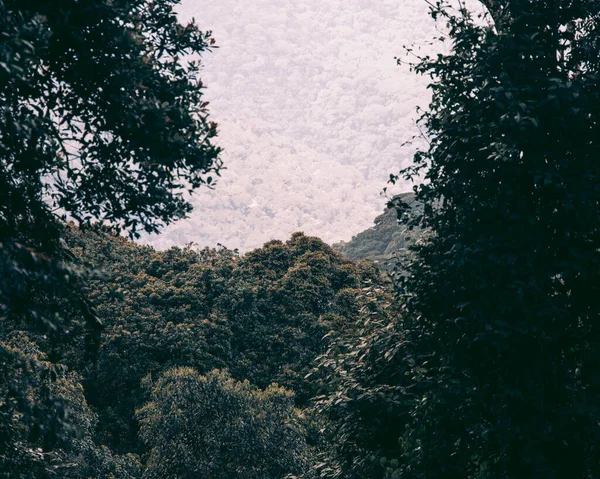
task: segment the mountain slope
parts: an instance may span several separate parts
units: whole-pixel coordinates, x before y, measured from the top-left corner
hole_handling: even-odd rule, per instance
[[[213,247],[218,243],[245,252],[272,239],[284,239],[297,230],[330,242],[346,239],[366,228],[386,203],[380,195],[388,177],[410,162],[416,145],[400,146],[418,132],[414,123],[418,115],[415,109],[428,103],[427,80],[411,72],[407,66],[398,66],[394,57],[404,58],[403,45],[416,44],[421,53],[442,49],[443,45],[428,46],[438,33],[427,13],[428,5],[421,0],[368,2],[364,0],[332,1],[308,0],[284,2],[273,0],[257,0],[250,9],[244,0],[224,0],[216,3],[184,0],[180,8],[180,19],[185,22],[195,17],[201,28],[212,30],[219,48],[203,57],[204,67],[201,74],[212,119],[219,124],[218,144],[224,148],[223,157],[226,168],[214,191],[198,191],[192,199],[194,209],[189,218],[169,226],[162,235],[144,239],[159,249],[191,242]]]
[[[353,260],[368,259],[378,264],[382,269],[389,270],[395,266],[397,255],[410,244],[415,241],[419,231],[409,231],[406,226],[399,224],[396,209],[386,208],[383,213],[375,218],[374,226],[355,235],[350,241],[336,243],[331,246],[348,258]],[[418,211],[418,206],[415,202],[414,193],[404,193],[395,197],[403,200],[413,205],[414,211]]]

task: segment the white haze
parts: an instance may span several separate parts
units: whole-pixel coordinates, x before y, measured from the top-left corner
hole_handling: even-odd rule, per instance
[[[202,78],[212,120],[219,124],[218,144],[224,148],[223,158],[226,168],[215,190],[200,189],[192,197],[194,209],[189,218],[168,226],[160,236],[145,237],[144,241],[161,248],[193,242],[201,246],[214,246],[218,243],[243,251],[260,246],[269,239],[286,239],[295,230],[318,236],[328,242],[348,240],[355,234],[369,227],[386,203],[381,193],[390,174],[409,164],[417,145],[401,146],[416,133],[417,105],[426,106],[429,98],[426,88],[427,80],[396,64],[395,56],[404,57],[403,45],[422,46],[422,51],[431,51],[431,38],[440,35],[427,13],[428,7],[424,0],[224,0],[216,1],[184,0],[179,10],[182,23],[194,18],[202,30],[212,30],[219,48],[204,55]],[[402,185],[399,190],[409,190],[411,185]]]

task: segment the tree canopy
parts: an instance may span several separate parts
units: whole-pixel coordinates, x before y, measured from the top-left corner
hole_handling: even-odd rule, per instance
[[[361,293],[363,287],[381,287],[379,275],[372,265],[351,263],[318,239],[297,232],[287,242],[274,241],[243,256],[226,249],[175,248],[159,252],[121,237],[99,232],[83,231],[71,224],[65,238],[77,267],[95,268],[96,274],[79,286],[104,326],[97,338],[95,355],[86,353],[86,321],[74,310],[63,310],[62,331],[47,331],[29,327],[27,322],[0,322],[3,382],[9,402],[0,406],[0,432],[8,438],[6,470],[14,477],[33,463],[40,467],[40,479],[64,472],[76,457],[82,468],[68,470],[72,477],[112,477],[125,478],[176,473],[184,462],[192,459],[199,468],[226,476],[232,471],[223,464],[234,461],[249,478],[268,470],[277,478],[289,473],[307,472],[321,427],[307,410],[315,393],[324,386],[326,376],[314,370],[318,356],[333,348],[339,330],[358,336],[364,303]],[[176,444],[170,437],[195,435],[198,403],[187,403],[190,394],[203,398],[212,444],[226,443],[238,452],[223,456],[222,463],[213,470],[208,456],[199,452],[204,437],[191,437]],[[243,450],[253,450],[254,443],[270,450],[272,462],[251,458]],[[239,434],[246,434],[243,445],[220,433],[229,421]],[[38,392],[52,391],[56,382],[68,380],[69,397]],[[182,415],[177,425],[169,405],[181,400]],[[29,432],[41,427],[45,434],[58,436],[44,441]],[[169,447],[189,448],[185,460]],[[32,456],[18,459],[14,452],[23,450]],[[265,418],[262,413],[269,410],[274,414]],[[171,385],[179,392],[171,397]],[[241,408],[228,410],[233,402]]]
[[[183,193],[203,185],[212,185],[221,167],[218,148],[212,142],[217,126],[209,120],[198,75],[199,67],[198,54],[210,49],[214,42],[210,32],[201,32],[194,23],[181,26],[172,10],[177,0],[80,2],[75,0],[53,1],[7,1],[0,2],[0,159],[0,256],[3,279],[0,300],[3,310],[25,302],[33,281],[38,288],[45,284],[49,294],[57,294],[62,275],[74,273],[57,261],[66,259],[60,243],[62,232],[60,218],[70,217],[85,226],[98,220],[136,236],[140,230],[155,232],[162,225],[184,216],[191,208]],[[42,280],[55,272],[54,284]]]
[[[409,294],[412,350],[424,371],[422,381],[429,384],[413,414],[420,422],[407,425],[406,440],[415,448],[404,471],[436,477],[583,477],[598,475],[597,418],[592,405],[598,400],[596,346],[600,337],[597,330],[600,227],[597,148],[600,130],[599,49],[600,17],[596,2],[540,1],[504,2],[492,25],[480,24],[464,9],[453,15],[440,8],[433,11],[447,18],[453,46],[452,54],[422,61],[415,69],[432,76],[433,101],[422,119],[431,142],[428,150],[416,155],[416,166],[402,172],[410,179],[423,170],[426,181],[417,188],[417,197],[427,205],[424,220],[432,232],[431,239],[417,248],[418,258],[403,286]]]
[[[85,453],[68,451],[62,438],[73,427],[86,436],[96,423],[82,396],[79,375],[65,374],[59,359],[73,360],[71,338],[77,344],[86,337],[84,350],[98,341],[101,324],[84,293],[82,282],[85,269],[77,265],[65,243],[67,218],[88,229],[95,221],[136,237],[140,231],[156,232],[161,226],[186,215],[191,207],[184,195],[203,185],[212,186],[221,168],[220,149],[213,144],[217,126],[209,120],[199,75],[199,54],[214,46],[210,32],[201,32],[195,24],[180,25],[173,10],[178,0],[36,1],[0,0],[0,307],[2,398],[0,402],[0,474],[7,477],[110,476],[120,462],[102,449],[87,448],[89,459],[98,467],[91,473],[62,468]],[[19,332],[32,335],[32,339],[13,341],[10,336]]]
[[[246,381],[237,383],[229,375],[214,370],[203,377],[191,368],[179,368],[165,372],[152,386],[151,401],[137,411],[141,424],[140,434],[150,451],[144,478],[154,479],[210,477],[216,479],[228,479],[234,477],[241,479],[284,478],[289,474],[298,475],[308,472],[309,465],[306,444],[301,425],[293,408],[293,399],[290,392],[273,385],[263,392]]]
[[[23,1],[0,2],[0,138],[0,477],[11,478],[121,479],[170,477],[261,478],[299,477],[396,479],[599,478],[600,318],[600,196],[597,151],[600,138],[600,10],[592,0],[484,0],[489,12],[477,18],[459,2],[455,10],[443,0],[431,4],[431,16],[445,23],[450,52],[417,60],[414,71],[431,76],[432,101],[420,120],[428,144],[397,177],[419,182],[413,195],[393,199],[401,220],[422,232],[389,282],[372,263],[350,261],[316,238],[295,232],[288,241],[272,241],[244,255],[222,248],[178,247],[159,252],[114,233],[152,231],[188,212],[184,192],[212,183],[221,166],[197,77],[198,66],[185,55],[210,49],[211,35],[177,22],[172,10],[177,0]],[[405,246],[388,217],[379,227],[359,236],[382,255],[387,237]],[[410,215],[407,197],[419,204]]]

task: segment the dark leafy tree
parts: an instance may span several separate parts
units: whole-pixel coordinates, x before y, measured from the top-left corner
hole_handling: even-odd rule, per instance
[[[141,380],[149,374],[156,378],[167,369],[186,366],[205,374],[216,368],[228,369],[236,380],[247,380],[263,389],[275,382],[292,391],[297,407],[306,407],[321,381],[317,373],[306,378],[314,366],[316,358],[327,350],[334,330],[354,331],[362,303],[358,298],[361,287],[379,282],[377,271],[370,265],[353,263],[336,253],[319,239],[296,234],[287,242],[274,241],[241,257],[236,252],[225,249],[172,248],[166,251],[155,251],[150,247],[138,245],[122,237],[71,227],[66,242],[81,268],[95,269],[97,275],[86,282],[85,292],[104,326],[94,361],[85,355],[82,318],[70,322],[71,341],[58,341],[47,334],[36,334],[36,343],[57,361],[81,372],[88,402],[98,413],[98,438],[101,443],[122,454],[130,452],[142,453],[146,447],[138,440],[138,425],[133,412],[147,400],[147,393],[141,386]]]
[[[177,0],[118,0],[88,1],[2,0],[0,10],[0,330],[43,328],[50,337],[55,329],[68,335],[72,332],[71,316],[86,320],[89,346],[97,343],[100,324],[78,289],[83,270],[74,266],[73,258],[64,243],[66,217],[87,228],[96,220],[136,236],[141,231],[154,232],[167,223],[184,216],[191,209],[183,194],[202,185],[212,185],[220,169],[219,148],[212,144],[217,125],[209,121],[198,75],[198,53],[209,50],[213,42],[210,32],[201,32],[194,24],[180,25],[172,9]],[[2,374],[10,374],[4,369],[23,362],[18,349],[1,342]],[[35,384],[36,368],[22,368]],[[14,383],[24,387],[21,393],[26,396],[28,381]],[[14,404],[26,406],[25,397],[15,399]],[[25,416],[30,412],[27,408],[13,412]],[[1,460],[10,463],[11,457],[3,455]]]
[[[79,2],[75,0],[53,1],[7,1],[0,2],[0,169],[0,265],[2,273],[0,304],[5,311],[19,310],[26,303],[33,312],[31,301],[42,293],[55,296],[65,284],[60,279],[73,273],[64,265],[65,255],[60,241],[63,233],[59,219],[67,215],[84,225],[100,220],[136,235],[140,229],[153,233],[163,224],[184,216],[191,208],[182,195],[185,190],[212,183],[221,166],[218,149],[210,141],[216,134],[216,126],[209,121],[202,97],[202,85],[197,78],[199,62],[183,60],[184,55],[197,54],[210,48],[213,41],[209,33],[202,33],[194,24],[180,25],[172,9],[176,0]]]
[[[87,267],[93,267],[102,274],[88,281],[85,291],[104,325],[96,360],[92,362],[86,360],[79,351],[62,346],[63,359],[79,370],[85,370],[85,385],[90,404],[97,409],[100,419],[99,428],[103,443],[116,450],[127,452],[138,450],[137,427],[134,412],[147,398],[141,387],[141,379],[150,374],[157,376],[169,368],[177,366],[191,366],[204,373],[216,368],[226,368],[230,359],[230,328],[226,321],[213,306],[230,278],[237,254],[225,249],[218,250],[185,248],[174,248],[160,253],[149,247],[138,245],[122,237],[86,232],[73,228],[67,239],[72,252]]]
[[[319,239],[295,232],[287,242],[272,241],[242,257],[235,271],[226,294],[222,296],[221,306],[232,329],[232,356],[230,370],[234,377],[247,379],[263,389],[275,382],[295,392],[298,406],[305,406],[316,392],[316,383],[305,378],[313,368],[315,359],[327,350],[328,342],[327,335],[330,331],[340,329],[355,329],[354,320],[361,306],[348,297],[356,296],[366,282],[379,282],[379,273],[372,265],[354,263],[344,258]]]
[[[65,365],[50,363],[34,342],[23,333],[17,332],[3,339],[0,350],[0,394],[2,398],[0,405],[0,478],[30,478],[43,479],[57,478],[84,479],[89,477],[130,479],[138,476],[138,459],[132,455],[117,457],[106,448],[96,444],[94,433],[97,418],[86,402],[80,376],[74,372],[69,372]]]
[[[432,232],[428,240],[418,245],[410,276],[400,284],[409,296],[406,305],[407,340],[419,373],[419,392],[400,440],[401,477],[454,478],[499,478],[503,477],[576,478],[600,477],[599,424],[597,405],[600,398],[599,314],[600,260],[600,194],[598,150],[600,135],[600,11],[596,1],[545,0],[487,1],[493,19],[477,19],[464,9],[453,13],[443,1],[432,7],[432,14],[448,22],[451,53],[421,60],[414,69],[431,77],[432,102],[421,119],[431,145],[415,156],[415,166],[400,173],[412,180],[423,174],[426,181],[416,188],[417,198],[426,205],[421,220]]]
[[[323,442],[321,457],[316,468],[321,478],[398,478],[400,459],[398,438],[409,418],[412,403],[414,399],[414,363],[407,354],[402,323],[399,319],[398,306],[389,290],[377,284],[363,288],[353,299],[362,306],[354,318],[357,328],[353,330],[341,329],[332,332],[328,350],[319,359],[316,371],[320,379],[321,393],[316,399],[314,411],[322,420]]]
[[[425,478],[600,478],[598,401],[600,397],[599,332],[599,194],[597,150],[600,109],[600,17],[596,1],[510,1],[486,1],[490,16],[478,18],[463,9],[453,10],[444,2],[432,3],[432,17],[447,21],[451,53],[421,60],[414,66],[417,72],[431,76],[432,102],[421,119],[430,147],[416,154],[414,166],[400,173],[408,179],[427,180],[414,190],[425,209],[407,221],[426,230],[398,271],[401,314],[393,322],[380,315],[355,339],[344,340],[323,358],[321,366],[333,386],[320,398],[317,408],[328,415],[334,441],[319,469],[324,477]],[[396,204],[403,219],[407,205]]]

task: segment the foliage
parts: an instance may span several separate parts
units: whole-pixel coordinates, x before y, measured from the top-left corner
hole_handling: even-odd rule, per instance
[[[295,392],[297,404],[303,406],[316,393],[316,383],[306,380],[306,375],[312,370],[315,358],[327,350],[327,342],[323,338],[333,329],[354,329],[354,318],[360,306],[347,297],[355,295],[366,282],[379,282],[379,273],[369,264],[355,264],[345,259],[317,238],[295,233],[288,242],[273,241],[243,257],[235,272],[227,295],[223,296],[223,306],[232,330],[232,362],[229,368],[235,377],[245,378],[264,389],[273,381]]]
[[[388,271],[393,271],[398,261],[398,256],[403,254],[407,247],[415,242],[418,235],[418,230],[414,231],[408,229],[399,224],[396,209],[388,206],[382,214],[375,218],[373,227],[359,233],[348,242],[340,242],[331,246],[348,258],[353,260],[368,259],[374,262],[382,269]],[[390,201],[392,205],[401,201],[411,204],[411,210],[416,211],[418,206],[414,204],[414,195],[409,193],[393,196]]]
[[[35,463],[47,473],[47,456],[31,455],[38,445],[19,446],[32,431],[43,427],[45,419],[36,408],[44,403],[49,410],[58,395],[39,396],[53,387],[40,379],[46,370],[62,369],[57,360],[63,359],[80,368],[91,356],[78,354],[82,349],[90,353],[97,347],[101,325],[81,291],[85,269],[76,264],[64,241],[68,228],[63,221],[69,217],[88,229],[95,219],[136,236],[140,230],[151,232],[191,211],[183,194],[202,185],[212,186],[221,166],[218,148],[211,143],[217,126],[209,121],[199,79],[198,53],[209,50],[214,43],[210,33],[201,32],[194,24],[180,25],[172,9],[177,0],[127,0],[84,2],[75,0],[47,1],[4,0],[0,2],[0,325],[3,341],[11,331],[29,331],[45,357],[20,351],[19,346],[2,343],[2,375],[12,386],[5,424],[11,453],[3,454],[3,462],[26,460],[31,466],[22,470],[12,469],[6,474],[36,474]],[[50,429],[57,434],[75,417],[57,415],[62,423]],[[12,413],[20,417],[25,429],[14,427]],[[113,457],[100,451],[95,459]]]
[[[42,374],[46,373],[37,357],[38,352],[33,344],[24,342],[28,339],[23,337],[18,347],[3,340],[0,344],[1,365],[0,372],[0,391],[2,399],[0,405],[0,472],[2,477],[15,478],[40,476],[46,472],[43,451],[39,446],[51,429],[56,428],[56,420],[41,413],[47,403],[54,404],[48,397],[48,388],[42,379]],[[56,409],[59,418],[65,414],[58,403]],[[44,398],[40,397],[42,387]]]
[[[156,231],[158,221],[166,223],[190,210],[180,193],[183,179],[192,188],[212,181],[203,175],[219,170],[218,151],[210,142],[216,131],[208,121],[202,100],[202,84],[197,81],[198,63],[194,61],[181,62],[181,56],[206,51],[213,42],[209,33],[201,33],[194,24],[180,26],[172,10],[175,0],[162,0],[150,3],[141,0],[92,3],[64,0],[59,6],[54,2],[3,2],[1,6],[4,37],[0,53],[1,63],[2,146],[3,238],[27,243],[43,236],[33,230],[34,222],[50,222],[52,208],[57,206],[84,224],[97,217],[132,230]]]
[[[404,322],[409,349],[420,373],[417,385],[422,389],[413,405],[401,440],[405,449],[400,459],[402,477],[454,478],[545,477],[600,477],[598,413],[598,307],[600,227],[597,148],[600,110],[599,70],[600,20],[596,1],[523,1],[489,2],[496,23],[490,26],[463,9],[454,13],[443,1],[436,4],[431,14],[447,21],[452,52],[433,58],[422,58],[415,71],[432,76],[433,100],[421,119],[431,143],[428,150],[417,153],[414,166],[400,173],[411,180],[424,173],[425,182],[416,188],[417,199],[426,206],[422,218],[433,234],[417,247],[410,274],[400,285],[408,297]]]
[[[36,351],[45,358],[52,358],[48,368],[56,367],[77,379],[78,394],[85,394],[85,417],[89,413],[87,426],[83,428],[74,423],[74,415],[65,415],[65,427],[72,423],[77,426],[65,444],[71,444],[77,450],[53,447],[39,464],[64,477],[138,477],[151,454],[150,444],[142,442],[135,410],[150,400],[150,390],[142,387],[143,378],[156,378],[175,368],[193,368],[197,375],[209,375],[214,368],[228,369],[235,380],[250,382],[246,387],[255,390],[255,385],[268,391],[272,382],[278,382],[295,394],[285,393],[286,403],[304,408],[325,380],[318,372],[311,374],[317,357],[326,351],[339,329],[354,334],[363,300],[359,297],[362,286],[379,284],[379,273],[369,264],[357,264],[345,259],[318,239],[296,234],[287,242],[272,242],[242,257],[227,249],[174,248],[160,252],[102,231],[83,230],[69,224],[65,238],[77,267],[96,271],[82,289],[105,327],[97,339],[97,353],[92,356],[86,353],[85,320],[64,308],[62,324],[69,327],[57,335],[45,330],[30,330],[28,324],[3,321],[0,326],[3,334],[10,334],[11,327],[24,330],[36,343]],[[303,413],[302,441],[316,444],[319,440],[320,420]],[[309,449],[297,454],[305,466],[309,459]],[[30,371],[28,380],[34,381],[37,373]],[[221,414],[219,406],[212,404],[216,415]],[[29,413],[37,422],[42,417]],[[33,403],[39,405],[41,400],[36,396]],[[305,472],[291,468],[288,472]],[[65,466],[76,462],[78,467]]]
[[[214,311],[212,306],[233,266],[236,254],[228,250],[201,250],[174,248],[164,252],[156,252],[151,248],[137,245],[123,238],[100,233],[83,232],[73,227],[67,240],[70,248],[84,265],[97,268],[102,274],[88,282],[86,292],[104,326],[95,360],[89,364],[76,351],[69,353],[67,348],[63,348],[63,353],[73,367],[86,370],[85,385],[91,404],[98,410],[103,444],[127,453],[138,449],[137,425],[133,411],[145,401],[145,395],[140,385],[142,378],[149,374],[158,375],[166,369],[176,366],[192,366],[203,372],[228,365],[230,329],[223,318]]]
[[[398,204],[399,216],[428,230],[412,249],[406,270],[398,278],[398,304],[402,313],[392,320],[379,315],[357,338],[344,339],[320,364],[331,384],[316,406],[329,416],[333,441],[319,468],[323,477],[430,478],[581,478],[600,477],[598,402],[598,332],[599,239],[598,163],[596,157],[600,95],[598,87],[600,18],[595,2],[524,1],[488,2],[495,24],[489,25],[489,18],[475,18],[466,10],[453,11],[444,1],[432,4],[432,17],[446,20],[452,48],[449,54],[422,58],[413,68],[432,77],[432,102],[421,119],[430,147],[416,154],[414,165],[400,173],[408,179],[425,179],[415,190],[424,210],[414,218],[406,218],[407,205]]]
[[[210,477],[216,479],[261,479],[265,478],[282,479],[291,473],[297,475],[307,470],[307,448],[298,418],[294,409],[291,393],[274,385],[262,391],[246,382],[237,382],[225,373],[214,371],[203,376],[191,368],[179,368],[166,371],[152,386],[151,401],[137,412],[141,422],[140,435],[150,450],[143,478],[156,479]]]
[[[317,374],[306,377],[314,367],[316,357],[327,351],[332,330],[354,330],[361,305],[357,297],[362,286],[379,282],[378,274],[372,266],[354,263],[342,257],[318,239],[296,234],[287,242],[272,242],[241,257],[235,252],[225,249],[197,249],[192,246],[161,251],[138,245],[121,237],[70,227],[66,242],[82,268],[95,268],[97,275],[88,281],[85,292],[104,325],[95,357],[84,354],[84,324],[75,318],[69,329],[73,337],[70,342],[49,339],[48,335],[36,334],[36,342],[56,360],[82,373],[87,399],[99,416],[97,436],[100,443],[121,454],[131,452],[142,453],[146,447],[139,442],[135,409],[147,401],[147,392],[141,386],[142,379],[149,374],[154,377],[173,367],[191,367],[204,375],[214,369],[228,369],[236,380],[247,380],[264,389],[274,381],[293,392],[297,407],[305,407],[316,392],[320,380]]]
[[[160,225],[184,216],[190,209],[181,190],[214,183],[211,174],[220,170],[219,149],[211,144],[217,128],[209,121],[202,97],[202,85],[197,79],[198,61],[181,61],[181,55],[198,54],[214,43],[209,33],[200,32],[194,24],[180,26],[172,10],[174,0],[90,3],[67,0],[60,3],[3,1],[0,5],[0,27],[4,39],[0,45],[0,158],[0,273],[0,311],[31,314],[49,323],[55,320],[47,311],[45,298],[70,297],[79,272],[72,267],[60,239],[65,235],[59,218],[71,217],[86,226],[96,218],[137,235],[137,230],[156,231]]]
[[[320,477],[333,478],[345,477],[368,478],[397,477],[400,452],[398,437],[407,421],[413,399],[414,365],[407,355],[402,323],[399,319],[398,306],[389,292],[380,286],[374,285],[363,289],[358,299],[362,307],[355,321],[361,326],[354,331],[342,330],[331,332],[334,337],[327,351],[319,360],[317,370],[321,378],[321,393],[316,399],[315,412],[324,422],[324,447],[317,468]]]
[[[22,333],[13,333],[6,342],[0,342],[1,369],[0,394],[3,399],[0,403],[0,477],[15,478],[64,478],[81,479],[90,477],[126,479],[136,477],[137,459],[133,456],[120,458],[97,446],[93,437],[96,415],[91,411],[86,402],[80,376],[76,373],[67,371],[65,365],[49,363],[34,343]]]

